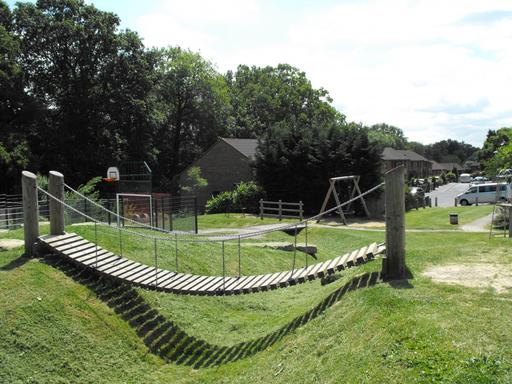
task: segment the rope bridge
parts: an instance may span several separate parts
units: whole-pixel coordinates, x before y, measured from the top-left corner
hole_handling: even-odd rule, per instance
[[[250,293],[291,286],[331,275],[339,271],[374,260],[376,256],[381,255],[385,252],[385,245],[374,243],[368,246],[329,260],[294,270],[257,275],[233,277],[223,276],[209,276],[180,273],[142,264],[116,255],[74,233],[69,233],[62,235],[49,235],[40,237],[40,241],[50,249],[80,265],[91,268],[101,273],[117,279],[143,287],[176,293],[209,295]]]
[[[361,194],[322,213],[306,220],[242,234],[218,235],[193,234],[175,231],[168,231],[145,224],[138,231],[122,227],[119,223],[131,220],[106,209],[100,204],[65,185],[63,177],[59,172],[50,172],[49,190],[45,191],[37,186],[35,176],[28,172],[23,172],[26,253],[34,251],[32,245],[36,241],[74,262],[96,270],[111,277],[145,287],[171,292],[201,294],[227,294],[248,293],[289,286],[324,277],[345,269],[371,261],[378,256],[389,260],[389,244],[396,244],[396,249],[402,249],[403,217],[400,219],[401,205],[397,203],[388,210],[388,197],[399,203],[401,189],[400,176],[403,181],[403,168],[393,174],[393,193],[386,193],[386,222],[396,220],[398,225],[387,226],[386,236],[388,248],[387,258],[385,245],[375,243],[326,261],[308,265],[308,254],[305,253],[305,265],[301,266],[297,259],[297,234],[305,229],[306,249],[308,238],[308,223],[337,210],[382,187],[382,183]],[[278,230],[294,236],[293,256],[290,269],[282,271],[258,275],[253,274],[243,275],[241,259],[241,240],[268,234]],[[184,272],[179,263],[179,244],[214,243],[221,245],[221,252],[222,275],[202,275]],[[123,234],[138,238],[137,245],[144,242],[151,245],[153,250],[154,263],[148,263],[148,255],[144,253],[145,263],[131,260],[123,255]],[[48,198],[50,209],[50,235],[40,237],[37,219],[37,194],[38,190]],[[76,234],[64,232],[65,219],[72,214],[94,226],[94,241],[85,239]],[[225,244],[234,244],[238,247],[238,276],[226,276]],[[114,231],[119,245],[117,254],[101,247],[98,242],[98,226],[108,229],[99,235]],[[95,219],[94,212],[87,215],[66,201],[70,194],[74,200],[78,196],[90,202],[98,211]],[[158,263],[167,264],[171,258],[159,256],[158,251],[162,245],[167,248],[167,256],[173,247],[175,259],[173,269]],[[105,213],[118,217],[117,227],[101,220]],[[387,263],[395,269],[402,269],[402,263],[394,264],[393,258]],[[202,256],[213,256],[212,252],[201,251]],[[64,192],[66,186],[69,191],[67,196]],[[110,242],[108,248],[112,248],[114,243]],[[397,240],[393,239],[397,233]]]

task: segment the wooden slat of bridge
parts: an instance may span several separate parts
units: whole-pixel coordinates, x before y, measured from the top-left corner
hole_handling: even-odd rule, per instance
[[[80,265],[93,269],[101,273],[139,286],[177,293],[212,295],[219,294],[232,294],[249,293],[290,286],[334,274],[338,271],[371,261],[377,256],[385,253],[385,245],[375,243],[335,258],[305,267],[298,268],[292,271],[286,271],[250,276],[231,277],[195,275],[175,272],[149,266],[119,256],[72,233],[57,236],[48,235],[40,237],[40,241],[52,250]]]

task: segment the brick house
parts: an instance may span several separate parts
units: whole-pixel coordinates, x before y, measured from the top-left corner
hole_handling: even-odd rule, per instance
[[[241,139],[219,138],[216,143],[209,148],[202,156],[192,163],[183,171],[175,177],[178,185],[182,185],[182,181],[191,167],[199,167],[201,171],[201,176],[207,180],[208,185],[191,194],[196,196],[199,209],[202,212],[208,199],[220,192],[232,190],[236,184],[242,181],[252,181],[255,177],[255,170],[253,166],[253,162],[256,151],[257,143],[257,139]],[[187,196],[186,191],[181,194]]]
[[[445,172],[445,173],[452,172],[453,169],[456,169],[458,174],[463,173],[464,169],[463,166],[460,165],[456,163],[438,163],[434,161],[430,161],[432,162],[432,173],[434,176],[438,176]]]
[[[385,172],[403,164],[406,169],[406,177],[426,178],[432,175],[432,162],[420,155],[410,150],[397,150],[387,146],[383,151],[381,157],[383,161],[383,171]]]

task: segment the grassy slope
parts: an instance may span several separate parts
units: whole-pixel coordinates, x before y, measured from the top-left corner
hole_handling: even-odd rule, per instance
[[[510,264],[509,241],[497,238],[490,244],[484,235],[453,233],[414,233],[407,236],[408,265],[414,276],[411,289],[401,289],[383,284],[350,292],[324,312],[260,352],[240,360],[213,368],[194,369],[183,365],[168,363],[149,352],[137,333],[142,334],[141,328],[132,327],[86,287],[72,280],[59,270],[34,260],[13,268],[1,268],[0,279],[0,382],[30,381],[35,382],[260,382],[445,382],[487,383],[511,381],[512,337],[509,327],[512,293],[500,294],[455,286],[433,284],[429,279],[421,277],[421,271],[430,265],[483,262]],[[289,325],[293,319],[305,313],[338,289],[356,273],[379,270],[378,261],[351,272],[334,283],[324,286],[316,282],[281,290],[251,295],[212,298],[181,296],[136,290],[148,303],[189,335],[218,346],[233,346],[240,342],[258,339]],[[324,258],[340,249],[375,240],[379,233],[333,230],[311,231],[314,242],[326,248]],[[20,251],[0,252],[0,267],[17,259]],[[279,262],[266,259],[266,267],[280,267]]]

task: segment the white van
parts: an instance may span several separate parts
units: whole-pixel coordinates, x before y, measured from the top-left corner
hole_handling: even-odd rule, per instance
[[[459,194],[456,198],[459,204],[464,206],[474,204],[477,198],[479,203],[490,203],[494,204],[496,201],[496,193],[497,183],[486,183],[484,184],[474,185],[465,192],[461,194]],[[502,201],[510,200],[512,197],[512,189],[510,184],[500,183],[499,200]]]
[[[474,180],[473,179],[470,174],[464,173],[463,173],[459,175],[459,182],[462,183],[470,183]]]

